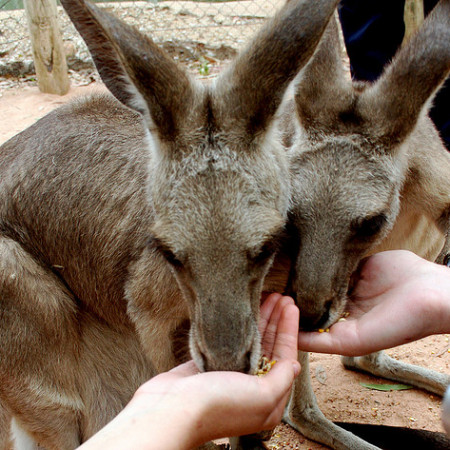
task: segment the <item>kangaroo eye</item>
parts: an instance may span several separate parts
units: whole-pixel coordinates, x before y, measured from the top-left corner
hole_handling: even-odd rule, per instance
[[[284,231],[277,234],[268,240],[262,246],[258,252],[249,252],[248,256],[250,261],[256,266],[262,266],[267,263],[269,259],[273,256],[280,247],[282,242],[285,235]]]
[[[254,265],[258,266],[262,266],[267,262],[287,240],[288,236],[284,228],[280,228],[273,233],[260,248],[259,251],[251,250],[248,253],[248,258],[250,262]]]
[[[156,237],[151,237],[149,240],[149,245],[158,251],[165,259],[171,265],[176,268],[182,268],[183,264],[168,246]]]
[[[359,221],[352,226],[353,230],[353,237],[357,239],[361,239],[373,237],[378,234],[386,223],[387,222],[387,218],[385,214],[380,214],[372,217],[363,219],[364,220]]]
[[[276,246],[271,243],[267,243],[265,244],[264,244],[260,251],[256,256],[252,258],[253,263],[257,265],[262,265],[264,264],[272,257],[276,250]]]
[[[183,266],[182,262],[178,259],[172,251],[166,248],[160,248],[159,250],[169,264],[176,268],[182,268]]]

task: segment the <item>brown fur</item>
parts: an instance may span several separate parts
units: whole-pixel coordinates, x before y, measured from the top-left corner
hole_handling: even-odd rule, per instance
[[[126,404],[137,387],[156,372],[167,370],[177,363],[174,345],[185,332],[188,318],[191,322],[189,337],[191,355],[201,369],[251,371],[260,357],[260,341],[257,326],[261,288],[286,220],[290,196],[290,185],[287,156],[278,139],[275,115],[289,83],[314,52],[337,0],[291,1],[212,86],[196,83],[151,41],[106,12],[81,0],[61,1],[87,43],[103,79],[114,96],[96,96],[61,107],[3,145],[0,151],[0,339],[0,398],[3,425],[12,415],[16,428],[47,449],[74,448],[111,419]]]
[[[300,76],[295,91],[295,108],[298,119],[290,148],[292,187],[292,204],[289,223],[298,242],[292,245],[298,252],[288,291],[295,296],[300,307],[302,325],[308,329],[326,328],[339,319],[345,310],[352,275],[362,259],[369,254],[388,249],[409,249],[429,259],[442,262],[450,251],[449,231],[450,191],[450,157],[427,113],[433,95],[450,73],[450,0],[442,0],[417,34],[399,52],[375,84],[353,83],[351,79],[338,20],[332,20],[313,59]],[[319,410],[311,388],[308,371],[308,355],[301,353],[302,371],[295,384],[295,391],[286,420],[305,435],[334,448],[345,449],[365,449],[374,447],[329,422]],[[442,395],[450,381],[450,376],[394,361],[381,352],[367,357],[345,359],[345,365],[414,385]]]
[[[444,241],[449,227],[448,216],[450,209],[450,157],[427,113],[431,98],[450,72],[450,48],[448,44],[450,24],[449,1],[443,0],[421,30],[396,56],[375,84],[352,83],[346,66],[342,62],[342,49],[338,24],[333,20],[312,62],[308,65],[298,83],[295,94],[296,110],[299,118],[300,130],[290,152],[293,189],[290,222],[300,237],[300,245],[296,266],[298,275],[291,289],[299,294],[304,320],[308,319],[312,325],[328,326],[340,317],[344,309],[350,276],[363,256],[387,248],[409,248],[415,251],[421,243],[414,241],[416,223],[419,229],[418,241],[422,235],[422,218],[432,224],[426,244],[429,248],[421,250],[421,254],[430,259],[438,258],[440,262],[450,250],[450,243]],[[328,308],[323,304],[329,300]]]

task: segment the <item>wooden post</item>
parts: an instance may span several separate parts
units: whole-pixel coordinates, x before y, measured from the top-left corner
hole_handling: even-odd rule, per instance
[[[424,7],[423,0],[405,0],[404,13],[405,33],[402,45],[409,40],[409,39],[414,33],[422,24],[424,20]]]
[[[56,0],[25,0],[24,5],[31,39],[33,55],[38,83],[38,86],[41,92],[63,95],[67,93],[70,86],[64,49],[58,23]]]

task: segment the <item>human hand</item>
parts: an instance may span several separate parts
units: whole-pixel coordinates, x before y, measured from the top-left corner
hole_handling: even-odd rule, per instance
[[[446,267],[429,262],[408,251],[396,250],[375,254],[364,261],[361,265],[355,285],[347,306],[349,315],[345,321],[337,323],[330,327],[329,333],[299,332],[299,349],[306,351],[334,353],[350,356],[362,355],[410,342],[432,334],[446,333],[450,332],[450,270]]]
[[[299,373],[300,367],[297,361],[297,342],[299,318],[299,312],[292,299],[278,294],[271,294],[261,307],[260,320],[260,328],[264,355],[278,361],[266,376],[260,377],[234,372],[214,372],[200,373],[192,360],[156,377],[141,386],[125,409],[109,424],[85,444],[83,448],[115,448],[168,449],[193,448],[207,441],[221,437],[242,435],[272,428],[280,422],[294,378]]]

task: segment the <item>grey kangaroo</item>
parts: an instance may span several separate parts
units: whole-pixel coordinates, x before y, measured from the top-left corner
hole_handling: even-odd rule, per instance
[[[173,342],[190,320],[189,345],[191,355],[201,370],[232,370],[251,372],[260,358],[260,339],[257,328],[261,290],[285,224],[290,198],[288,157],[278,138],[277,113],[288,84],[311,58],[338,0],[290,1],[213,84],[203,85],[193,80],[148,38],[103,10],[81,0],[61,0],[65,8],[88,45],[102,78],[113,95],[98,95],[63,106],[4,144],[0,150],[0,438],[2,447],[7,447],[11,428],[31,445],[52,449],[74,449],[115,416],[130,399],[135,389],[147,378],[178,363]]]
[[[295,97],[285,117],[297,116],[297,122],[285,121],[285,141],[289,148],[292,185],[292,204],[289,221],[296,240],[296,261],[291,269],[288,291],[295,296],[301,311],[301,325],[308,329],[327,328],[344,314],[352,276],[362,258],[372,253],[389,249],[409,249],[428,259],[448,263],[450,250],[450,157],[427,113],[434,94],[450,73],[450,0],[441,0],[419,31],[398,53],[376,83],[352,82],[339,23],[335,16],[330,23],[315,55],[296,82]],[[328,421],[318,408],[309,380],[307,354],[301,354],[302,372],[297,381],[286,421],[310,438],[337,449],[361,449],[374,447]],[[450,380],[450,376],[395,361],[382,352],[358,358],[345,358],[344,365],[396,380],[406,382],[442,396]]]

